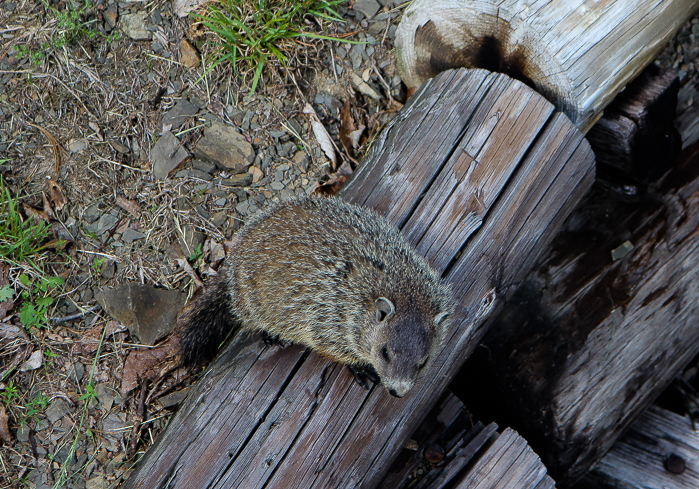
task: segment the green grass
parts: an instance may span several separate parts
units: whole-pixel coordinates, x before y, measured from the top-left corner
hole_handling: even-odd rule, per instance
[[[19,319],[27,329],[34,327],[44,327],[48,325],[47,314],[54,301],[51,295],[54,289],[63,285],[64,281],[59,277],[46,277],[43,271],[37,263],[37,258],[43,257],[46,252],[47,242],[51,236],[50,226],[44,222],[22,217],[18,199],[12,196],[9,190],[4,186],[4,180],[0,176],[0,261],[7,263],[12,267],[25,268],[28,264],[31,271],[31,276],[27,273],[20,274],[19,281],[23,287],[19,309]],[[12,297],[14,293],[9,286],[3,286],[0,290],[0,301],[5,301]]]
[[[221,63],[229,61],[239,76],[243,72],[254,71],[250,91],[251,95],[255,92],[265,65],[272,59],[278,60],[283,66],[287,66],[288,56],[284,53],[291,45],[291,41],[301,37],[348,42],[340,39],[309,32],[303,30],[304,20],[307,16],[334,22],[343,22],[335,9],[341,0],[320,1],[316,0],[222,0],[217,4],[210,5],[204,15],[194,14],[191,15],[219,37],[220,42],[213,44],[219,49],[208,72]]]
[[[121,36],[119,32],[115,31],[108,35],[99,31],[93,25],[97,20],[87,20],[86,16],[93,6],[89,0],[67,0],[64,10],[59,10],[50,5],[47,0],[41,0],[49,17],[56,19],[56,32],[52,33],[36,46],[30,46],[26,44],[14,46],[19,58],[28,57],[36,65],[42,65],[46,55],[50,52],[68,45],[78,43],[84,40],[90,40],[99,37],[108,42],[118,40]]]
[[[0,258],[14,266],[24,262],[30,263],[34,268],[38,268],[32,259],[43,251],[45,243],[51,234],[49,225],[43,221],[37,222],[31,219],[24,219],[20,213],[18,200],[12,196],[4,184],[4,180],[0,176]]]

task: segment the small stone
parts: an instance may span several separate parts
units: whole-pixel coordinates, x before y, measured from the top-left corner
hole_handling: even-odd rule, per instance
[[[213,180],[213,176],[209,173],[200,170],[195,168],[191,168],[188,173],[189,177],[194,178],[201,179],[199,180],[209,181]]]
[[[103,16],[106,22],[109,31],[113,30],[116,26],[118,18],[117,4],[113,3],[103,12]]]
[[[118,221],[117,217],[107,213],[104,213],[100,218],[95,228],[95,234],[100,236],[114,227]]]
[[[177,104],[164,115],[162,121],[162,126],[171,125],[172,130],[177,130],[191,117],[199,111],[198,107],[189,102],[186,98],[178,100]]]
[[[249,170],[249,172],[252,176],[252,183],[256,183],[260,181],[260,180],[264,175],[264,174],[261,169],[255,166],[251,166]]]
[[[103,277],[107,279],[111,279],[114,277],[116,269],[116,263],[112,260],[105,260],[101,266],[100,273]]]
[[[30,429],[28,425],[24,424],[20,424],[17,430],[17,441],[22,442],[28,442],[29,440],[29,435]]]
[[[294,156],[292,160],[294,164],[295,164],[305,173],[308,169],[309,161],[309,157],[305,151],[302,150],[297,152]]]
[[[198,53],[196,49],[187,39],[183,39],[180,45],[180,60],[183,65],[188,68],[192,68],[196,66],[200,63],[200,58]]]
[[[228,211],[223,210],[214,214],[211,218],[212,223],[216,226],[219,227],[224,226],[222,225],[226,222],[228,215]]]
[[[182,229],[183,235],[179,236],[183,252],[188,256],[194,255],[196,251],[203,242],[204,238],[203,234],[190,225],[185,225]]]
[[[189,158],[189,154],[180,142],[178,138],[174,136],[171,132],[167,131],[162,135],[153,148],[151,152],[152,170],[155,177],[162,180],[166,178],[170,172],[180,166],[183,162]]]
[[[173,407],[181,403],[186,397],[190,390],[190,387],[186,387],[180,390],[164,396],[159,399],[160,403],[166,408]]]
[[[127,243],[132,243],[136,240],[145,238],[145,234],[131,228],[128,228],[122,235],[122,240]]]
[[[47,409],[46,408],[45,414],[51,424],[54,424],[64,416],[72,411],[68,403],[64,400],[60,398],[55,398],[51,403]]]
[[[375,100],[381,100],[381,95],[377,94],[375,90],[360,77],[354,73],[352,75],[352,84],[363,94]]]
[[[81,381],[84,374],[85,369],[82,363],[78,362],[69,366],[67,370],[68,378],[72,381],[77,384]]]
[[[89,147],[89,142],[85,139],[72,139],[68,144],[67,150],[71,154],[80,153],[85,150]]]
[[[196,157],[206,161],[216,164],[219,168],[237,173],[247,172],[254,159],[255,154],[251,144],[247,142],[244,136],[238,132],[237,128],[218,122],[214,122],[211,126],[205,130],[204,137],[198,142],[194,152]]]
[[[216,167],[213,163],[195,159],[192,162],[192,167],[201,171],[211,174],[215,172]]]
[[[283,189],[284,187],[284,186],[281,182],[277,181],[275,181],[270,184],[270,188],[271,188],[276,191],[279,191]]]
[[[234,175],[230,178],[222,180],[221,184],[225,186],[234,187],[238,187],[249,186],[252,182],[253,177],[250,173],[240,174]]]
[[[150,41],[152,38],[152,33],[146,29],[146,25],[148,14],[146,11],[140,11],[135,13],[123,15],[121,18],[122,29],[125,35],[136,41]]]
[[[114,433],[118,433],[126,427],[126,423],[115,413],[109,413],[102,422],[102,429],[107,432]]]

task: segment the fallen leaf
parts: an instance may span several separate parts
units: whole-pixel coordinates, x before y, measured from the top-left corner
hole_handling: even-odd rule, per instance
[[[13,296],[14,296],[13,290],[9,286],[9,269],[1,261],[0,263],[0,320],[6,317],[7,313],[11,310],[14,304]]]
[[[357,147],[350,137],[351,132],[356,131],[356,129],[353,118],[351,114],[351,109],[349,99],[346,99],[340,112],[340,120],[341,124],[339,132],[340,140],[345,150],[350,157],[354,157],[354,151]]]
[[[111,320],[104,326],[96,326],[88,330],[82,334],[79,340],[74,347],[74,353],[79,353],[84,355],[88,355],[97,351],[105,327],[107,328],[105,333],[105,341],[114,335],[114,334],[127,331],[127,328],[121,323],[115,320]]]
[[[53,220],[55,219],[55,215],[48,199],[45,192],[42,191],[43,210],[46,214],[48,216],[49,220]]]
[[[352,168],[348,161],[344,161],[336,173],[332,174],[329,180],[323,184],[317,183],[315,187],[311,190],[311,195],[320,195],[331,196],[337,194],[352,173]]]
[[[166,253],[171,262],[180,266],[190,277],[195,284],[197,290],[203,287],[203,283],[198,277],[196,273],[192,268],[184,254],[179,244],[173,243],[168,249]]]
[[[37,350],[32,353],[27,361],[22,365],[21,370],[24,371],[28,371],[35,370],[39,368],[43,365],[44,358],[42,350]]]
[[[8,422],[9,420],[3,403],[0,403],[0,438],[9,446],[12,441],[12,437],[9,429]]]
[[[88,121],[88,126],[94,131],[100,141],[103,142],[104,138],[101,132],[100,128],[97,123],[90,121],[89,123]]]
[[[173,358],[176,354],[177,350],[177,344],[173,335],[164,344],[156,348],[131,351],[126,359],[124,366],[121,387],[121,393],[124,397],[134,389],[139,386],[139,379],[147,378],[152,381],[157,380],[161,374],[163,365],[169,358]]]
[[[25,204],[23,204],[23,209],[27,215],[31,218],[35,219],[38,221],[42,221],[49,222],[50,220],[49,216],[45,211],[41,211]]]
[[[329,134],[320,121],[310,104],[307,103],[303,109],[303,113],[308,115],[314,135],[324,153],[331,160],[333,169],[335,169],[337,164],[337,159],[332,140]]]
[[[140,218],[141,214],[141,209],[139,205],[135,202],[131,200],[118,196],[116,199],[116,204],[120,207],[128,212],[136,218]]]
[[[52,147],[54,155],[54,170],[56,177],[59,174],[61,165],[61,148],[56,139],[49,131],[40,126],[27,122],[25,122],[29,125],[38,129],[46,136],[50,143]]]
[[[49,188],[50,198],[52,203],[55,210],[59,211],[63,209],[67,203],[67,200],[61,188],[58,183],[51,179],[48,179],[47,181]]]

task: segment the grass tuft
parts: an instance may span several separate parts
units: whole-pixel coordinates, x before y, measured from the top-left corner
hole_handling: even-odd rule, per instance
[[[296,38],[305,37],[317,39],[352,42],[303,30],[304,20],[309,16],[332,22],[343,22],[335,8],[342,0],[319,1],[315,0],[221,0],[216,4],[210,5],[204,15],[193,13],[193,17],[204,25],[219,38],[221,42],[213,43],[219,50],[208,72],[223,62],[229,61],[238,77],[244,72],[254,71],[250,94],[254,94],[265,66],[270,60],[275,59],[285,67],[289,57],[284,53],[292,47]]]

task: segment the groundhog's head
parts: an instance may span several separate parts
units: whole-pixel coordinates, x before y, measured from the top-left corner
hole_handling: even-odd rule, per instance
[[[373,337],[370,342],[372,363],[382,382],[390,394],[396,397],[403,397],[413,386],[421,371],[437,353],[451,311],[436,311],[424,312],[415,307],[405,306],[404,310],[396,309],[392,301],[384,297],[379,297],[375,302]]]

